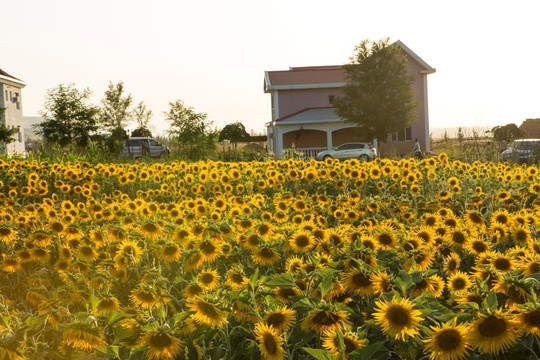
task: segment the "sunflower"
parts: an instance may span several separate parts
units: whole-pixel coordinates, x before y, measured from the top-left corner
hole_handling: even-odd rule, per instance
[[[324,331],[322,339],[322,344],[323,348],[327,349],[332,355],[338,356],[345,355],[346,359],[350,353],[365,346],[367,339],[363,339],[359,338],[358,334],[350,332],[344,333],[340,330],[333,330],[331,331]],[[340,332],[344,347],[344,350],[340,353],[339,349],[340,347],[340,340],[337,334],[338,331]]]
[[[529,302],[533,300],[533,296],[532,296],[527,288],[527,285],[521,280],[517,280],[510,278],[503,278],[496,283],[493,289],[496,292],[504,294],[509,297],[506,301],[506,307],[511,310],[517,310],[517,305],[522,305]]]
[[[37,247],[34,247],[29,251],[31,255],[31,260],[37,262],[45,262],[49,260],[50,256],[49,250],[45,248],[35,246]]]
[[[231,287],[232,290],[238,290],[244,288],[247,284],[249,280],[243,273],[242,271],[236,268],[233,268],[227,272],[227,277],[226,284]]]
[[[415,283],[414,287],[411,291],[411,297],[413,298],[419,296],[426,291],[430,292],[435,297],[441,296],[444,288],[444,282],[441,277],[435,274],[431,276],[426,277]]]
[[[271,247],[266,245],[260,247],[253,253],[252,257],[254,262],[259,265],[272,265],[279,261],[281,257],[278,251]]]
[[[215,289],[220,285],[220,281],[221,277],[218,272],[218,271],[214,269],[209,269],[211,270],[205,270],[200,272],[198,276],[198,281],[201,286],[205,289],[207,290],[211,290]]]
[[[155,292],[155,290],[149,287],[145,286],[141,286],[140,288],[136,288],[131,291],[131,295],[129,297],[134,304],[143,308],[148,309],[152,308],[154,306],[159,306],[161,302],[159,296]]]
[[[376,323],[381,326],[384,334],[391,337],[405,341],[405,335],[414,336],[419,334],[418,327],[421,320],[421,311],[413,309],[413,305],[406,299],[399,300],[394,297],[391,302],[380,300],[375,303],[377,308],[373,315]]]
[[[310,231],[302,230],[296,230],[293,234],[289,240],[288,243],[292,250],[298,252],[306,252],[312,249],[315,245],[316,241],[314,235]]]
[[[454,320],[441,325],[440,327],[431,326],[431,331],[429,334],[429,338],[423,340],[426,344],[424,351],[429,354],[430,360],[436,359],[439,360],[460,360],[468,357],[468,353],[470,346],[469,341],[466,335],[468,330],[468,324],[456,324],[457,319],[455,317]]]
[[[0,344],[0,359],[11,360],[24,360],[24,359],[19,353],[17,349],[12,349],[6,346],[7,345]]]
[[[321,334],[328,330],[343,329],[343,327],[351,324],[351,322],[347,319],[348,315],[345,311],[339,310],[334,310],[330,304],[321,304],[320,308],[316,308],[310,311],[307,315],[301,322],[301,330],[308,331],[312,330],[320,334]]]
[[[204,240],[198,243],[197,248],[199,248],[204,259],[204,261],[211,263],[217,259],[222,253],[221,249],[222,241],[216,238]]]
[[[516,321],[526,334],[540,336],[540,310],[537,306],[532,308],[522,309],[518,309],[518,314],[515,319]]]
[[[477,256],[489,250],[489,244],[481,238],[472,238],[466,245],[466,250],[476,256]]]
[[[519,337],[519,331],[516,322],[507,315],[503,314],[501,309],[495,312],[488,310],[487,314],[483,314],[475,321],[471,325],[470,330],[468,335],[470,344],[474,345],[476,349],[479,349],[481,353],[486,353],[492,355],[500,353],[510,348]]]
[[[274,292],[277,298],[286,304],[291,304],[292,302],[292,298],[295,297],[301,296],[301,293],[299,289],[295,287],[289,288],[282,287],[278,287],[274,289]]]
[[[0,225],[0,241],[7,242],[5,243],[10,243],[16,239],[17,235],[17,230],[16,230],[11,227],[7,225]]]
[[[284,305],[283,307],[275,309],[275,310],[267,313],[262,321],[267,324],[265,325],[271,326],[279,333],[289,330],[293,325],[295,321],[295,317],[296,313],[295,310],[291,309]]]
[[[378,244],[379,249],[386,250],[391,250],[397,246],[399,242],[398,243],[397,235],[396,231],[388,226],[382,225],[375,229],[373,235]]]
[[[50,245],[52,242],[52,238],[50,234],[45,230],[37,230],[29,234],[28,238],[33,245],[46,246]]]
[[[96,308],[96,312],[102,312],[105,316],[114,311],[119,311],[120,309],[120,303],[118,299],[116,297],[112,296],[104,296],[99,299],[99,302]]]
[[[388,272],[378,271],[371,275],[371,284],[373,288],[373,292],[376,294],[381,294],[389,292],[393,290],[394,286],[389,276]]]
[[[134,262],[137,263],[141,254],[143,252],[137,241],[133,240],[129,240],[127,239],[122,241],[118,244],[117,249],[118,254],[121,254],[126,256]]]
[[[257,323],[255,326],[254,332],[259,344],[258,346],[261,353],[266,360],[282,360],[285,356],[285,351],[283,345],[284,340],[278,336],[277,330],[270,326],[264,323]]]
[[[472,283],[468,274],[460,271],[456,271],[456,272],[449,276],[447,283],[449,289],[452,294],[459,295],[467,292],[472,285]]]
[[[455,274],[458,270],[461,262],[461,257],[456,253],[452,252],[449,256],[445,257],[443,268],[444,273],[447,275]]]
[[[522,225],[519,225],[519,226],[512,228],[510,232],[510,237],[516,244],[523,245],[527,245],[528,243],[531,239],[531,231],[526,227]]]
[[[61,352],[66,353],[71,349],[80,350],[87,352],[92,352],[94,347],[106,345],[106,343],[99,334],[98,329],[94,328],[91,324],[77,322],[67,326],[62,334]]]
[[[295,255],[288,258],[287,259],[285,263],[285,267],[289,273],[295,274],[299,272],[303,267],[304,263],[302,259]]]
[[[341,277],[344,284],[347,290],[354,294],[359,294],[362,296],[370,295],[374,293],[374,288],[373,288],[370,274],[365,273],[365,272],[355,268],[348,271],[341,273]]]
[[[223,327],[228,322],[223,314],[222,310],[215,303],[208,301],[200,297],[192,299],[188,302],[188,306],[190,310],[194,312],[190,317],[198,323],[201,324],[205,324],[209,326],[216,326],[219,328]]]
[[[1,263],[0,267],[2,271],[10,273],[14,273],[21,269],[22,265],[18,258],[14,256],[7,256],[5,257],[4,257]]]
[[[149,348],[146,354],[149,360],[168,359],[173,360],[182,352],[182,341],[174,336],[169,330],[162,330],[152,329],[142,334],[137,345]]]
[[[77,253],[79,257],[90,262],[92,262],[98,258],[99,257],[99,253],[92,246],[88,245],[80,245],[77,249]]]
[[[405,262],[403,266],[406,271],[411,271],[413,268],[420,271],[427,270],[430,266],[434,259],[434,255],[432,251],[428,251],[424,249],[420,249],[412,252],[412,256],[408,258]]]
[[[514,270],[515,266],[515,262],[512,257],[502,254],[497,253],[491,260],[491,264],[495,269],[504,273]]]
[[[158,238],[161,235],[162,231],[161,227],[157,222],[153,221],[149,221],[140,225],[138,229],[140,233],[144,235],[146,237],[153,240]]]
[[[179,261],[181,257],[182,253],[182,249],[175,243],[171,242],[165,244],[161,247],[160,252],[159,258],[163,261],[168,264]]]
[[[202,266],[204,262],[204,258],[200,250],[197,249],[190,252],[186,255],[184,262],[184,264],[186,271],[191,271],[197,269]]]

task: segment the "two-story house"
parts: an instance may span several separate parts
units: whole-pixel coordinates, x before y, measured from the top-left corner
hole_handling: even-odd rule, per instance
[[[8,144],[0,144],[0,152],[6,152],[10,154],[19,153],[21,154],[25,152],[25,149],[23,129],[22,94],[22,90],[25,86],[24,82],[12,76],[0,69],[0,109],[4,109],[3,113],[4,113],[3,117],[0,117],[0,124],[4,124],[9,128],[15,128],[17,131],[14,137],[15,141]]]
[[[373,142],[375,139],[365,139],[354,123],[348,122],[338,116],[331,104],[333,98],[343,96],[342,88],[346,85],[346,73],[341,65],[330,66],[292,67],[286,71],[265,71],[264,87],[265,93],[271,93],[272,120],[266,124],[268,143],[268,152],[280,160],[287,151],[294,150],[303,154],[307,157],[313,157],[319,152],[349,142],[362,141]],[[415,138],[419,139],[422,149],[430,152],[427,86],[427,75],[436,71],[400,41],[396,41],[406,56],[411,74],[415,77],[413,85],[419,106],[417,110],[418,118],[411,126],[388,136],[387,142],[378,141],[380,155],[404,155],[412,151]]]

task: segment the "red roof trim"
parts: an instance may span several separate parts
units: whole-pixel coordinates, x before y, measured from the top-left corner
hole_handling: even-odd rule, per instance
[[[332,106],[326,106],[324,107],[310,107],[290,114],[282,117],[275,120],[276,122],[281,121],[282,121],[289,118],[304,112],[309,110],[320,109],[324,109],[335,108]]]
[[[0,70],[0,75],[14,79],[19,81],[23,81],[7,73],[1,69]]]

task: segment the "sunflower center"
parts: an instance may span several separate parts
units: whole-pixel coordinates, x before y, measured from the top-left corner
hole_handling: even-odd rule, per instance
[[[145,291],[141,291],[136,295],[139,300],[145,303],[153,303],[155,300],[154,295],[150,292]]]
[[[410,323],[410,318],[408,313],[407,310],[399,306],[393,306],[388,309],[388,310],[386,314],[386,318],[392,325],[401,327],[405,326]]]
[[[490,338],[494,338],[499,336],[503,334],[507,329],[507,325],[505,321],[494,316],[490,316],[484,320],[478,327],[479,331],[482,336]]]
[[[176,254],[178,249],[176,246],[166,246],[164,250],[164,254],[167,256],[171,256]]]
[[[205,284],[209,284],[213,282],[214,278],[214,276],[212,274],[206,273],[201,276],[201,282]]]
[[[214,245],[207,241],[201,244],[200,249],[204,252],[202,253],[208,254],[212,254],[216,248]]]
[[[0,236],[5,237],[11,235],[12,231],[10,228],[2,227],[0,229]]]
[[[473,248],[475,252],[480,253],[482,253],[486,251],[487,250],[487,246],[484,242],[480,241],[476,241],[472,244],[472,248]]]
[[[535,327],[540,327],[540,310],[535,310],[525,315],[524,316],[524,322],[528,325]]]
[[[309,242],[309,237],[305,235],[300,235],[295,238],[295,244],[299,247],[301,248],[306,247],[309,245],[310,241]]]
[[[146,231],[148,233],[156,233],[158,230],[157,226],[155,224],[151,223],[148,223],[144,225],[144,231]]]
[[[371,285],[371,282],[369,278],[362,273],[356,273],[352,278],[354,284],[359,287],[366,287]]]
[[[452,236],[452,240],[454,243],[461,244],[465,243],[465,237],[463,233],[459,232],[454,232]]]
[[[532,263],[529,267],[529,271],[532,273],[536,273],[540,272],[540,264],[538,263]]]
[[[421,238],[424,242],[429,242],[431,240],[431,236],[426,232],[421,232],[416,235]]]
[[[509,269],[511,265],[509,260],[505,258],[498,258],[500,259],[496,259],[493,264],[496,269],[498,270],[505,271]]]
[[[231,281],[236,284],[241,284],[243,281],[243,276],[241,274],[235,273],[231,275]]]
[[[219,315],[216,310],[214,306],[211,304],[206,303],[204,302],[200,302],[197,307],[201,312],[202,313],[208,317],[213,319],[218,317]]]
[[[415,284],[415,288],[418,290],[423,290],[427,288],[428,286],[428,282],[424,279],[421,280],[421,281]]]
[[[392,238],[390,235],[386,234],[381,234],[378,239],[380,243],[384,245],[388,245],[392,244],[393,239]]]
[[[313,322],[314,322],[321,325],[332,325],[338,322],[340,318],[339,317],[339,316],[331,312],[325,311],[319,311],[313,318]]]
[[[482,219],[478,214],[474,213],[470,213],[468,219],[474,224],[480,224],[482,223]]]
[[[250,245],[254,246],[258,246],[259,244],[259,238],[258,236],[253,234],[249,236],[247,241]]]
[[[262,248],[259,254],[261,257],[266,258],[268,259],[273,258],[274,254],[270,248],[265,247],[263,248]]]
[[[285,321],[285,316],[281,313],[275,313],[271,315],[270,315],[267,320],[267,324],[272,326],[276,329],[280,328],[284,323]]]
[[[448,329],[442,331],[437,337],[437,344],[439,348],[445,351],[454,350],[458,348],[462,342],[462,338],[459,332],[455,329]]]
[[[508,217],[506,215],[502,214],[501,214],[497,216],[496,215],[495,220],[498,222],[502,224],[506,224],[508,221]]]
[[[164,333],[159,333],[154,335],[150,338],[149,343],[150,347],[156,349],[161,349],[168,348],[172,343],[170,336]]]
[[[456,278],[452,283],[454,289],[456,290],[460,290],[464,289],[466,285],[466,281],[465,280],[461,278]]]
[[[516,241],[520,242],[524,242],[528,239],[527,232],[526,232],[522,230],[518,230],[515,235],[515,237]]]
[[[266,350],[266,352],[270,354],[274,354],[278,351],[278,347],[276,343],[275,339],[273,335],[269,333],[265,333],[263,339],[264,346]]]
[[[93,249],[89,247],[82,247],[80,250],[81,255],[88,257],[92,255],[93,253]]]
[[[451,259],[448,263],[448,269],[451,271],[455,270],[457,267],[457,262],[453,259]]]

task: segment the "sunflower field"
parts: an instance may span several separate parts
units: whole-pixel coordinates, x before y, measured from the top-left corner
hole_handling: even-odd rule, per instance
[[[540,176],[537,166],[503,163],[450,161],[443,152],[437,158],[392,160],[383,159],[362,163],[356,160],[319,162],[294,160],[229,163],[216,161],[97,164],[82,161],[0,160],[0,359],[419,359],[540,359]]]

